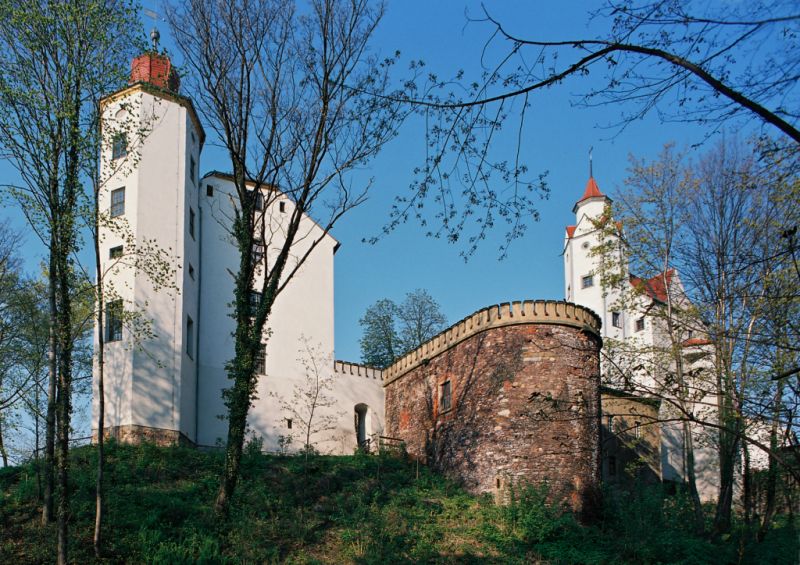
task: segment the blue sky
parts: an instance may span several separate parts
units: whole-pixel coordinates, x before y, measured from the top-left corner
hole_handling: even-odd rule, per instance
[[[660,124],[655,114],[629,125],[624,131],[601,127],[618,119],[621,108],[607,107],[588,109],[575,107],[576,95],[592,87],[593,76],[574,78],[532,97],[522,138],[522,158],[534,173],[549,171],[550,198],[540,202],[541,221],[532,225],[524,237],[513,244],[506,260],[498,261],[503,229],[488,239],[467,263],[459,254],[462,248],[424,237],[416,223],[405,224],[375,245],[364,244],[361,239],[378,233],[386,221],[393,196],[407,190],[414,166],[422,165],[423,131],[417,122],[409,122],[400,134],[368,168],[354,173],[354,182],[375,179],[369,201],[341,220],[333,235],[343,244],[336,256],[335,301],[336,323],[336,358],[359,361],[360,318],[368,306],[384,296],[400,301],[406,292],[425,287],[439,303],[451,323],[481,308],[500,302],[527,299],[564,299],[562,253],[564,226],[573,222],[572,205],[581,195],[588,177],[588,151],[593,146],[594,175],[602,191],[610,194],[625,181],[628,154],[649,158],[656,156],[666,142],[676,142],[680,148],[703,140],[704,130],[689,124]],[[492,29],[486,24],[468,23],[465,14],[480,15],[480,3],[437,0],[391,0],[374,42],[375,51],[388,55],[400,49],[404,68],[411,59],[424,59],[430,69],[446,77],[463,68],[468,79],[479,78],[482,48]],[[551,39],[589,35],[602,30],[602,22],[594,22],[596,29],[589,29],[587,12],[596,2],[485,2],[493,15],[520,36]],[[44,253],[32,234],[23,249],[30,270],[36,269]],[[201,170],[229,169],[224,160],[215,158],[213,150],[204,152]],[[7,203],[1,214],[19,228],[25,227],[19,211]],[[494,147],[495,155],[513,157],[516,148],[513,142],[502,140]],[[0,176],[10,178],[15,174],[7,163],[1,163]],[[163,45],[171,47],[166,26],[160,25]]]

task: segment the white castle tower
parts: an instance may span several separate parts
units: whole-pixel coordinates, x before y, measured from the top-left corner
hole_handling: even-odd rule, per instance
[[[102,127],[105,144],[101,158],[102,187],[98,203],[104,218],[99,234],[105,291],[104,369],[105,433],[126,442],[189,443],[208,446],[220,445],[228,435],[223,391],[231,385],[225,365],[234,357],[232,306],[235,273],[239,265],[239,252],[230,233],[237,197],[231,175],[215,171],[199,176],[200,155],[205,136],[190,99],[179,94],[179,80],[168,56],[153,51],[134,58],[129,87],[101,99]],[[324,381],[325,406],[316,405],[313,444],[323,452],[351,453],[354,448],[382,430],[384,399],[380,371],[334,360],[334,257],[339,242],[303,213],[286,271],[293,273],[274,306],[263,339],[265,345],[257,365],[257,396],[249,412],[248,427],[268,450],[302,447],[300,433],[309,383]],[[275,188],[264,188],[263,213],[268,239],[255,243],[253,251],[269,263],[283,244],[288,222],[296,210],[292,199]],[[250,300],[258,300],[263,274],[258,270]],[[93,422],[97,422],[97,388],[95,379]]]
[[[615,243],[622,226],[614,222],[609,206],[612,200],[601,192],[590,170],[590,176],[582,197],[574,204],[575,224],[566,227],[564,251],[565,295],[567,300],[592,309],[602,320],[601,334],[606,342],[601,360],[602,381],[607,393],[625,397],[629,408],[639,402],[655,401],[659,402],[657,434],[649,434],[655,443],[651,462],[660,480],[682,482],[687,474],[681,416],[673,411],[674,399],[663,389],[664,375],[652,375],[653,364],[642,361],[658,350],[669,350],[669,344],[663,316],[652,315],[654,309],[663,308],[670,299],[674,305],[689,303],[678,274],[673,268],[651,278],[641,279],[631,274],[624,252]],[[713,500],[718,493],[717,459],[714,447],[714,429],[692,425],[697,484],[702,500]],[[686,331],[682,345],[685,357],[684,363],[690,373],[708,372],[711,361],[705,340]],[[619,299],[626,288],[604,286],[602,279],[604,262],[619,275],[625,276],[631,289],[642,290],[641,294],[623,301]],[[716,422],[716,401],[714,396],[702,396],[687,404],[694,415],[712,422]],[[609,427],[615,416],[639,424],[648,417],[640,415],[612,413],[607,411],[617,400],[607,402],[611,397],[603,396],[604,424]],[[639,437],[639,430],[629,429],[623,433]],[[604,473],[607,479],[608,463],[604,461]],[[599,253],[598,248],[605,243],[611,243]],[[611,344],[624,345],[615,351]],[[611,367],[621,369],[626,378],[621,379],[620,371]]]
[[[100,100],[104,146],[101,158],[102,185],[98,203],[105,220],[99,231],[105,291],[105,423],[107,432],[121,439],[147,438],[162,441],[195,440],[197,434],[195,413],[197,378],[198,273],[200,261],[196,221],[199,155],[205,136],[190,100],[179,94],[179,79],[168,57],[153,50],[133,59],[129,86]]]

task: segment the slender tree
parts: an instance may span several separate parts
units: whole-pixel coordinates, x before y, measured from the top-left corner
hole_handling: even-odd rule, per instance
[[[52,512],[52,463],[55,450],[58,467],[58,563],[67,562],[69,501],[68,462],[73,366],[74,330],[73,307],[75,272],[74,253],[78,245],[78,203],[83,190],[83,164],[91,147],[86,138],[94,125],[88,117],[94,111],[89,93],[114,74],[107,72],[119,45],[130,44],[136,27],[131,25],[129,5],[125,0],[83,0],[71,2],[53,2],[46,0],[0,2],[0,45],[6,54],[6,64],[0,72],[0,146],[20,174],[20,182],[8,188],[20,201],[31,226],[49,249],[48,267],[51,320],[51,376],[48,394],[44,519],[48,521]]]
[[[248,411],[256,390],[255,360],[272,307],[285,286],[342,215],[363,201],[370,183],[360,189],[352,187],[346,173],[370,160],[395,134],[401,115],[396,104],[364,92],[386,92],[392,59],[382,60],[369,52],[369,41],[382,15],[382,7],[363,0],[311,0],[298,12],[292,3],[273,0],[194,0],[172,8],[168,17],[176,43],[183,54],[190,88],[198,109],[228,154],[235,190],[234,215],[228,229],[241,257],[234,279],[233,313],[235,324],[233,357],[226,368],[232,385],[224,392],[229,426],[224,470],[215,504],[217,512],[226,512],[238,479]],[[289,219],[269,218],[276,201],[287,196],[294,203]],[[322,228],[321,237],[308,235],[304,217],[313,216]],[[250,294],[254,289],[263,297],[255,308],[250,305]],[[306,240],[302,252],[293,251],[298,240]],[[254,245],[269,252],[254,252]]]

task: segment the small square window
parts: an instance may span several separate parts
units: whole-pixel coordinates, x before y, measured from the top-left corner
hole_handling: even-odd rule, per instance
[[[114,136],[112,143],[112,159],[115,160],[126,156],[128,151],[127,148],[127,136],[123,133],[119,133]]]
[[[194,355],[194,323],[191,317],[187,316],[186,327],[186,352],[189,357],[193,359]]]
[[[123,215],[125,212],[125,188],[123,187],[112,191],[111,196],[111,202],[110,213],[111,217],[117,217]]]
[[[440,405],[440,412],[444,412],[449,411],[452,407],[451,383],[449,380],[444,382],[441,386]]]
[[[286,212],[286,206],[284,201],[280,201],[282,202],[279,202],[279,212],[284,213]]]
[[[123,246],[120,245],[109,249],[109,258],[112,259],[117,259],[122,257],[123,255]]]
[[[637,319],[635,323],[635,331],[638,332],[643,331],[645,328],[645,321],[643,317],[638,319]]]
[[[190,235],[194,240],[195,236],[195,213],[194,211],[190,206],[189,211],[189,233]]]
[[[212,185],[211,184],[207,184],[206,187],[206,193],[207,197],[213,197],[214,193],[214,189]]]
[[[582,277],[582,288],[586,288],[593,287],[594,285],[593,279],[593,275],[587,275]]]
[[[122,329],[123,303],[121,299],[117,300],[111,301],[106,304],[106,341],[109,342],[118,341],[122,340]]]
[[[614,327],[621,328],[622,326],[621,314],[618,312],[612,312],[612,326]]]

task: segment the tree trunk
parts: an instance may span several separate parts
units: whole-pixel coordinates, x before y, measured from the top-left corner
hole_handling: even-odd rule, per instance
[[[705,528],[705,520],[702,505],[697,488],[695,469],[695,460],[692,435],[690,422],[684,420],[683,425],[684,442],[686,453],[686,473],[687,483],[691,500],[693,505],[695,524],[695,532],[699,535],[703,535]]]
[[[57,351],[56,326],[56,284],[55,261],[53,256],[55,243],[55,237],[51,230],[48,293],[50,321],[49,336],[50,345],[48,355],[48,392],[46,418],[44,466],[44,487],[42,523],[46,525],[54,520],[54,506],[53,502],[55,487],[54,469],[55,461],[56,397],[57,365],[56,359]]]
[[[103,316],[104,298],[99,241],[96,235],[94,239],[95,258],[98,271],[97,280],[96,318],[97,322],[98,348],[96,353],[97,359],[97,392],[98,404],[97,427],[97,466],[96,489],[96,511],[93,543],[95,556],[100,559],[102,552],[102,529],[104,498],[103,482],[104,478],[104,337],[104,321]],[[97,210],[97,198],[95,194],[95,209]],[[99,235],[99,224],[97,228]]]
[[[778,448],[778,426],[783,385],[781,383],[777,388],[775,395],[773,406],[773,419],[770,434],[770,449],[766,490],[766,499],[763,520],[759,528],[757,538],[759,542],[763,541],[768,531],[775,513],[777,484],[778,478],[778,465],[774,454]]]
[[[3,467],[8,467],[8,456],[7,451],[5,447],[3,439],[2,422],[2,417],[0,417],[0,456],[2,456]]]

